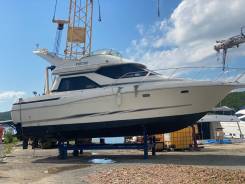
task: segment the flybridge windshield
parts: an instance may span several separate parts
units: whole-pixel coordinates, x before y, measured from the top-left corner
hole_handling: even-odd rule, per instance
[[[97,50],[99,51],[95,51],[91,54],[94,55],[111,55],[121,57],[123,56],[118,52],[114,50]]]
[[[122,64],[118,65],[104,66],[98,69],[96,72],[97,73],[101,75],[115,79],[124,78],[128,78],[137,77],[146,76],[149,72],[144,65],[138,64],[134,64],[128,63],[130,64]],[[155,74],[150,74],[153,75]]]

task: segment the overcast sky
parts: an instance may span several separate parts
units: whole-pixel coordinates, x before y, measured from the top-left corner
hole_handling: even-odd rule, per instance
[[[239,34],[241,26],[245,25],[245,0],[161,0],[160,8],[161,12],[161,16],[157,17],[157,0],[100,0],[101,6],[102,22],[98,23],[98,11],[97,0],[95,5],[93,43],[93,50],[105,48],[111,48],[119,51],[125,56],[136,60],[145,64],[149,67],[153,69],[181,66],[221,66],[221,61],[217,60],[217,56],[213,48],[215,41]],[[53,50],[56,27],[51,23],[55,1],[53,0],[31,1],[8,0],[1,3],[0,10],[1,24],[0,35],[1,39],[0,50],[0,112],[5,111],[10,109],[12,104],[17,98],[31,96],[32,91],[43,92],[44,82],[44,68],[49,64],[31,53],[37,43],[42,47]],[[245,67],[245,46],[242,46],[237,49],[231,50],[228,56],[228,60],[229,66],[240,67]],[[60,0],[58,4],[58,16],[65,17],[67,13],[68,0]]]

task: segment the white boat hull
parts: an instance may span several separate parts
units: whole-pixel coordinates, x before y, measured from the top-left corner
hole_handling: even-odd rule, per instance
[[[226,96],[232,90],[234,86],[230,85],[203,83],[202,85],[194,84],[188,86],[180,83],[177,85],[167,84],[159,81],[158,83],[142,84],[135,86],[108,87],[83,91],[69,92],[52,95],[45,99],[35,99],[18,103],[13,106],[12,117],[16,124],[21,123],[24,135],[31,137],[40,137],[44,136],[51,137],[90,137],[115,136],[138,135],[142,133],[142,127],[146,127],[149,134],[174,131],[185,127],[194,123]]]

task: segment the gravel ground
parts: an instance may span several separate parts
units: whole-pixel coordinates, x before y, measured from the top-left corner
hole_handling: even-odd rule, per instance
[[[133,150],[96,151],[96,153],[86,152],[81,156],[75,158],[70,156],[67,160],[57,160],[57,149],[47,150],[23,150],[19,147],[16,147],[13,152],[6,157],[3,162],[0,162],[0,183],[9,184],[17,184],[35,183],[39,184],[48,183],[72,183],[76,184],[99,183],[188,183],[245,183],[245,143],[240,144],[226,145],[207,145],[202,151],[196,152],[165,152],[157,153],[156,157],[150,156],[149,160],[143,160],[143,151]],[[95,158],[105,158],[115,160],[114,164],[92,164],[90,161]]]
[[[190,166],[182,166],[166,165],[154,164],[156,165],[140,166],[135,166],[119,167],[111,169],[107,169],[103,171],[88,175],[83,178],[83,180],[89,183],[94,184],[111,184],[118,183],[143,184],[141,183],[148,184],[148,183],[155,184],[161,184],[159,183],[168,184],[166,183],[177,184],[181,183],[184,184],[210,183],[220,184],[231,183],[245,183],[245,172],[241,171],[234,171],[228,170],[214,169],[198,168]]]

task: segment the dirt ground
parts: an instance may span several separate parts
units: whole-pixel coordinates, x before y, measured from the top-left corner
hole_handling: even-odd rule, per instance
[[[78,157],[69,156],[68,160],[60,160],[56,157],[58,153],[57,149],[45,150],[35,149],[22,150],[18,145],[12,153],[7,156],[0,164],[0,183],[10,184],[15,183],[80,183],[168,183],[245,183],[245,143],[229,145],[207,145],[201,151],[193,152],[186,151],[184,152],[157,152],[157,156],[150,156],[148,160],[143,160],[143,151],[128,150],[100,151],[86,152],[82,155]],[[110,164],[95,164],[91,163],[91,159],[100,158],[112,159],[116,163]]]

